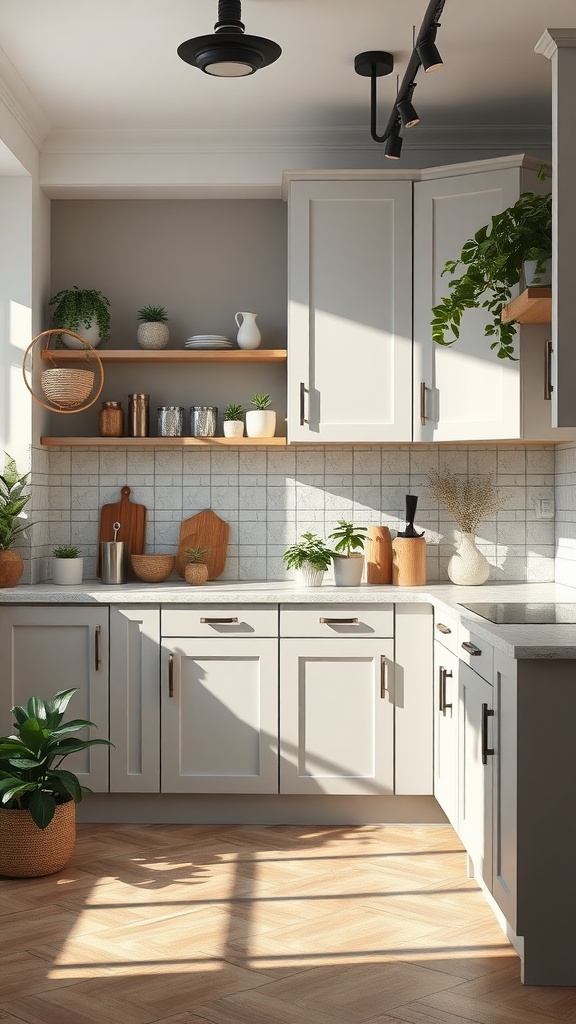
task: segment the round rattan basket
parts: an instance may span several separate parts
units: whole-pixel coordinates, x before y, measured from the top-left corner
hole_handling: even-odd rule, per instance
[[[28,810],[16,810],[0,808],[0,874],[9,877],[39,877],[55,873],[64,867],[72,854],[75,843],[75,828],[76,806],[72,800],[56,807],[54,818],[43,831],[34,822]]]
[[[60,408],[72,408],[82,405],[88,398],[93,388],[95,375],[93,371],[71,368],[58,367],[41,371],[41,388],[48,400]]]
[[[82,336],[68,329],[51,329],[42,332],[35,337],[25,351],[22,362],[22,372],[25,385],[35,401],[50,411],[62,414],[74,414],[90,408],[97,400],[102,390],[104,382],[104,374],[102,362],[94,347]],[[69,335],[77,341],[84,352],[71,350],[61,353],[55,353],[49,349],[51,340],[58,340],[63,334]],[[52,364],[51,368],[41,371],[39,377],[34,372],[34,353],[36,346],[46,345],[38,354]],[[99,376],[97,381],[95,371],[74,366],[70,367],[58,365],[62,360],[83,361],[93,360]]]
[[[157,582],[162,582],[168,578],[174,568],[175,560],[175,556],[166,554],[143,554],[137,555],[135,554],[131,556],[131,562],[133,570],[136,576],[143,581],[152,583]]]

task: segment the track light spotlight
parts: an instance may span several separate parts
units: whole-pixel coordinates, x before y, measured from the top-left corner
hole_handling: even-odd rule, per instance
[[[429,33],[418,43],[416,48],[420,61],[426,73],[435,71],[443,67],[443,62],[439,52],[435,44],[437,25],[435,24],[431,26]]]
[[[397,103],[396,107],[402,121],[402,125],[406,128],[410,128],[417,125],[420,119],[410,99],[406,98]]]
[[[272,41],[262,37],[246,35],[244,26],[241,20],[241,0],[218,0],[218,20],[214,27],[214,34],[196,37],[181,43],[177,49],[178,57],[207,74],[220,77],[240,77],[247,76],[277,60],[282,51],[279,45]]]
[[[403,141],[397,127],[388,137],[385,144],[385,156],[389,159],[396,160],[400,159]]]

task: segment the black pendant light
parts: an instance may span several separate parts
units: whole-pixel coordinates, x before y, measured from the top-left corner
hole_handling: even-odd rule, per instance
[[[245,34],[245,27],[241,20],[241,0],[218,0],[218,20],[214,27],[214,34],[196,37],[181,43],[176,51],[181,59],[208,74],[220,77],[242,77],[247,76],[277,60],[282,51],[278,44],[265,38]]]

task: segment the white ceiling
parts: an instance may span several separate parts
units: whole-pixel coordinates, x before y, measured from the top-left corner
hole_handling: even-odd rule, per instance
[[[266,36],[280,44],[284,53],[276,63],[245,79],[219,79],[204,75],[180,60],[175,49],[185,38],[212,32],[217,13],[216,0],[0,0],[0,47],[41,108],[50,127],[62,129],[260,129],[361,128],[368,124],[369,80],[354,73],[353,56],[366,49],[387,49],[395,54],[397,71],[402,76],[411,49],[413,24],[419,29],[429,0],[245,0],[241,10],[247,33]],[[447,0],[437,40],[446,67],[428,76],[420,70],[414,100],[423,125],[544,125],[550,122],[551,63],[533,50],[545,28],[576,28],[576,0]],[[379,125],[387,121],[396,85],[395,75],[379,80]]]

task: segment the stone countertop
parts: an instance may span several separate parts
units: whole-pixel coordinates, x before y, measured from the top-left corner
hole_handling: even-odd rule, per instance
[[[463,604],[483,602],[509,602],[576,603],[576,589],[564,585],[551,583],[486,584],[481,587],[467,587],[450,584],[430,584],[420,587],[397,587],[365,584],[352,588],[324,585],[314,588],[301,588],[292,582],[264,581],[216,581],[199,586],[191,586],[183,581],[169,581],[159,584],[132,583],[116,586],[104,586],[98,581],[88,581],[77,587],[59,586],[49,583],[0,589],[0,604],[123,604],[127,605],[222,604],[313,604],[318,605],[380,603],[429,603],[441,612],[459,614],[465,626],[509,656],[517,658],[562,659],[576,658],[576,624],[522,625],[496,625],[459,606]]]

